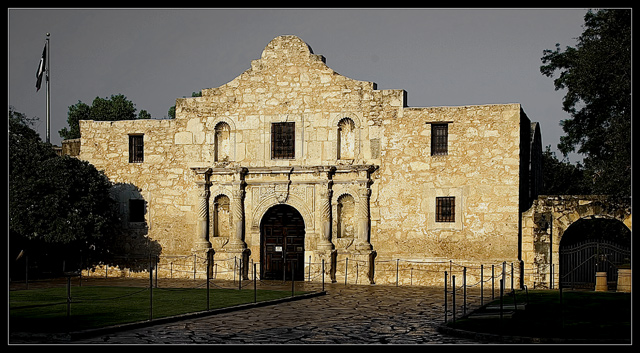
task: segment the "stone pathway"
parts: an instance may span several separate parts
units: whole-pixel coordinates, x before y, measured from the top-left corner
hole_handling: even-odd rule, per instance
[[[123,331],[67,342],[73,344],[386,344],[419,344],[424,343],[447,344],[473,344],[481,342],[441,334],[435,328],[443,322],[443,289],[431,287],[410,287],[347,285],[335,283],[325,285],[327,295],[269,306],[253,308]],[[310,284],[305,283],[297,290],[312,289]],[[19,343],[20,339],[13,338],[10,343]],[[318,289],[316,284],[313,289]]]

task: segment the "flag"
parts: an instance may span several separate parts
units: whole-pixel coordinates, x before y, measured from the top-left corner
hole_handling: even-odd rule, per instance
[[[45,45],[36,74],[37,81],[36,82],[36,92],[40,89],[41,85],[42,78],[44,74],[45,70],[46,60],[46,50],[47,48],[45,43]]]

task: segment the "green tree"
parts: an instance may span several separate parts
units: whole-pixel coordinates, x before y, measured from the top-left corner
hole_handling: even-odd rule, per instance
[[[49,144],[43,143],[37,133],[30,127],[36,119],[27,118],[24,114],[17,112],[11,105],[9,108],[9,170],[10,180],[12,180],[13,176],[20,177],[24,175],[29,175],[37,165],[45,160],[57,156]]]
[[[552,195],[576,195],[591,194],[590,187],[584,183],[584,171],[581,164],[574,165],[566,161],[560,161],[551,150],[551,146],[546,146],[546,150],[542,153],[543,185],[543,194]]]
[[[585,15],[584,30],[575,48],[569,47],[562,51],[558,43],[555,50],[545,50],[542,59],[543,65],[539,68],[542,74],[552,78],[557,70],[560,74],[554,80],[555,90],[566,89],[567,92],[563,100],[563,108],[572,118],[561,121],[561,125],[566,135],[561,137],[561,141],[558,147],[565,156],[574,151],[584,154],[584,173],[593,193],[627,196],[631,194],[631,10],[625,9],[590,11]]]
[[[64,128],[59,131],[60,136],[64,139],[80,138],[79,120],[110,121],[123,120],[150,119],[151,115],[145,110],[141,110],[136,116],[136,108],[134,103],[130,101],[122,94],[117,95],[113,95],[109,98],[104,98],[96,97],[90,106],[80,101],[76,104],[69,107],[68,116],[68,122],[69,128]]]
[[[18,252],[25,251],[32,254],[54,253],[58,259],[70,254],[76,259],[80,252],[91,253],[95,259],[99,259],[100,253],[108,251],[111,237],[115,232],[119,222],[116,203],[110,196],[112,184],[105,175],[87,162],[67,156],[61,157],[54,152],[50,144],[43,143],[37,133],[26,124],[23,115],[10,109],[9,122],[9,237],[11,254],[14,259]]]

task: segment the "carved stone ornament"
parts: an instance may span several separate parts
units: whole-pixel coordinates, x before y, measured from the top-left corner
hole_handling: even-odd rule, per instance
[[[290,191],[290,187],[291,181],[286,182],[288,183],[283,183],[275,184],[274,186],[274,190],[275,196],[278,202],[282,204],[283,203],[285,203],[288,199]]]

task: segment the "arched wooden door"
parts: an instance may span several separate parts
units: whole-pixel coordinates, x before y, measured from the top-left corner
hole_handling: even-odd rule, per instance
[[[261,220],[260,232],[261,236],[261,278],[273,280],[291,280],[293,265],[293,274],[295,280],[303,280],[304,272],[304,243],[305,229],[303,217],[295,208],[284,204],[274,206],[268,210]]]

